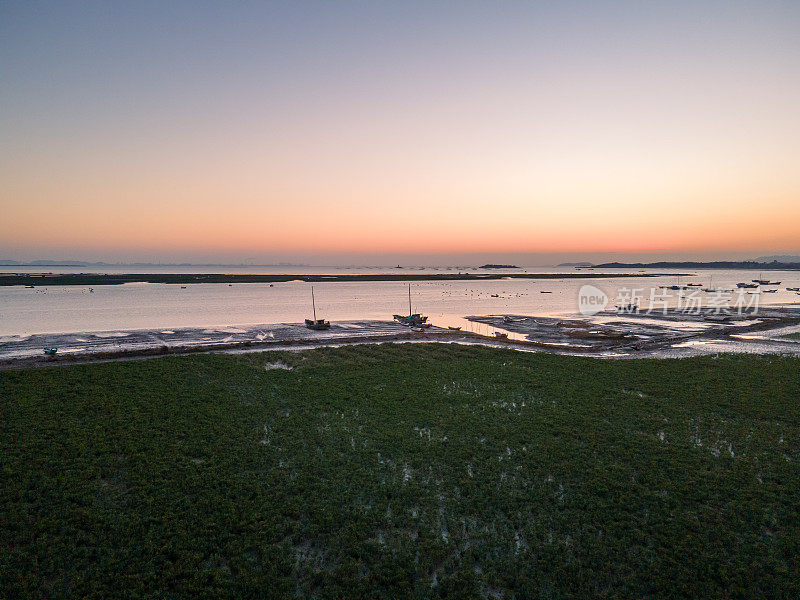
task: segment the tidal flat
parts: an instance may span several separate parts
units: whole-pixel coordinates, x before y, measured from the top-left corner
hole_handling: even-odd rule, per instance
[[[800,589],[800,389],[798,357],[722,354],[673,360],[639,359],[619,361],[448,344],[418,343],[230,354],[203,354],[0,372],[0,515],[0,587],[5,597],[92,598],[288,597],[363,598],[796,597]]]

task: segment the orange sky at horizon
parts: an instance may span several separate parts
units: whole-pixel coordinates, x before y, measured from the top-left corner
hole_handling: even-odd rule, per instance
[[[27,259],[50,252],[88,256],[224,256],[419,253],[717,253],[800,250],[800,93],[800,10],[777,3],[756,7],[680,2],[672,8],[600,1],[575,7],[517,6],[501,11],[479,3],[452,10],[421,4],[410,8],[365,6],[335,9],[317,6],[243,7],[213,12],[186,6],[113,7],[105,11],[54,6],[39,12],[8,6],[0,27],[0,60],[8,66],[0,92],[0,182],[0,257]]]

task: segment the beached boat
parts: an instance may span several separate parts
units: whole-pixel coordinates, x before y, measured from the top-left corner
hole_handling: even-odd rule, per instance
[[[501,339],[508,339],[508,333],[499,332],[495,332],[494,334],[496,338]]]
[[[54,356],[57,354],[58,350],[57,348],[47,347],[45,348],[44,349],[44,354],[50,356]]]
[[[459,326],[448,326],[448,329],[454,331],[459,331],[463,328]]]
[[[400,315],[394,314],[393,317],[396,321],[405,326],[414,326],[422,324],[427,322],[427,317],[416,313],[409,315]]]
[[[428,317],[420,314],[412,312],[411,293],[411,286],[409,283],[408,289],[409,311],[409,316],[394,314],[393,316],[394,320],[400,323],[401,325],[409,327],[420,327],[427,323]]]
[[[310,329],[319,331],[320,330],[326,330],[330,328],[330,322],[323,319],[317,319],[316,315],[315,304],[314,289],[312,285],[312,302],[313,320],[305,319],[305,326]]]
[[[636,314],[640,312],[640,307],[638,303],[634,302],[627,302],[629,303],[624,303],[615,307],[617,313],[628,314]]]
[[[503,316],[503,321],[506,323],[510,323],[521,322],[525,321],[525,318],[513,318],[507,315]]]
[[[721,314],[708,314],[703,317],[705,321],[725,323],[731,321],[731,317],[729,315]]]

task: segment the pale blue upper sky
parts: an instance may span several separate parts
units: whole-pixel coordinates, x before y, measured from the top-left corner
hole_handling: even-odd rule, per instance
[[[486,216],[485,207],[519,216],[505,232],[512,244],[486,242],[477,252],[607,252],[623,236],[619,251],[714,252],[797,249],[800,232],[777,218],[787,210],[800,223],[797,165],[800,158],[800,2],[49,2],[0,2],[0,178],[8,184],[0,202],[9,217],[0,226],[0,255],[25,258],[55,254],[91,258],[278,257],[345,252],[390,252],[415,247],[421,252],[466,252],[480,227],[504,228],[502,219]],[[763,236],[749,244],[734,238],[667,238],[661,246],[646,246],[665,221],[652,210],[592,239],[599,206],[624,213],[652,202],[672,202],[676,211],[698,212],[698,235],[709,230],[709,218],[727,206],[740,217],[724,224],[741,233],[748,224],[747,203],[758,203],[776,229],[774,241]],[[314,243],[292,245],[309,211],[327,211],[342,238],[316,231]],[[432,225],[412,235],[384,224],[400,206],[429,214]],[[215,240],[213,226],[235,228],[242,222],[273,226],[271,215],[287,233],[263,244],[254,230]],[[543,215],[555,236],[526,247],[526,232],[539,237]],[[454,219],[465,234],[442,239],[437,229]],[[190,214],[180,232],[162,225]],[[674,216],[666,218],[667,230],[683,226]]]

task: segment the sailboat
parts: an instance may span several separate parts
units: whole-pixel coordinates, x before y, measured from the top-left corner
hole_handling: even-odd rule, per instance
[[[677,284],[668,286],[666,285],[660,286],[663,288],[661,289],[672,290],[680,290],[687,289],[687,286],[683,285],[680,285],[680,277],[676,277],[676,283]]]
[[[326,330],[330,328],[330,322],[323,319],[317,319],[316,315],[315,304],[314,290],[313,285],[311,289],[312,293],[312,300],[313,320],[305,319],[305,326],[310,329],[315,330]]]
[[[427,316],[412,312],[411,293],[411,285],[409,284],[408,289],[409,311],[409,315],[407,316],[395,314],[393,316],[394,320],[398,321],[401,325],[409,327],[413,326],[426,328],[431,326],[427,322]]]
[[[711,293],[729,293],[733,291],[732,289],[728,288],[717,288],[713,286],[713,274],[710,278],[709,287],[703,289],[704,292]]]

